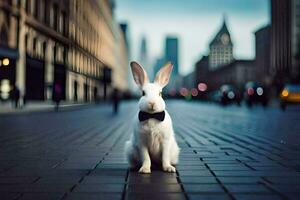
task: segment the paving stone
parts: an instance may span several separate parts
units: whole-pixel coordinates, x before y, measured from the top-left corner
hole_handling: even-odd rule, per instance
[[[272,185],[272,188],[281,193],[287,194],[290,193],[300,194],[300,189],[299,191],[300,186],[299,188],[300,185],[296,184],[298,185],[289,185],[283,184],[281,185]]]
[[[236,198],[234,199],[241,200],[283,200],[283,198],[274,194],[268,195],[270,194],[234,194],[232,195]]]
[[[87,176],[83,179],[82,183],[85,184],[99,184],[106,183],[104,184],[109,183],[107,184],[112,183],[119,183],[124,184],[126,180],[125,181],[125,177],[121,176],[96,176],[90,175],[92,176]]]
[[[300,194],[294,194],[288,193],[290,194],[285,194],[285,196],[287,196],[289,200],[299,200],[300,198]]]
[[[180,176],[213,176],[211,172],[208,170],[189,170],[185,171],[179,171]]]
[[[224,193],[224,191],[220,185],[218,184],[185,184],[183,185],[185,192],[190,193]]]
[[[118,193],[122,193],[124,188],[124,184],[110,184],[104,183],[106,184],[81,184],[76,186],[74,190],[74,192],[89,192],[102,193],[106,192],[111,193],[115,192]]]
[[[190,183],[207,184],[217,184],[217,181],[215,177],[205,177],[189,176],[182,176],[184,177],[180,177],[180,179],[181,183],[186,184],[186,183]]]
[[[177,179],[177,175],[173,173],[167,173],[155,171],[151,171],[153,172],[150,174],[141,174],[134,172],[130,172],[129,175],[128,180],[128,184],[148,184],[152,183],[155,184],[159,183],[170,184],[174,184],[178,183]]]
[[[178,184],[164,184],[166,183],[155,184],[149,183],[151,184],[140,184],[136,183],[138,184],[129,184],[127,187],[127,192],[138,193],[179,193],[183,190],[181,190],[181,186]]]
[[[127,192],[126,195],[125,199],[128,200],[151,200],[155,199],[172,200],[185,200],[186,198],[183,193],[153,193],[151,194],[147,193],[143,193]]]
[[[28,184],[33,183],[36,179],[37,181],[39,177],[37,176],[24,176],[26,177],[20,176],[11,176],[7,177],[0,177],[0,184],[9,184],[28,183]]]
[[[12,184],[8,185],[2,185],[0,188],[0,193],[3,192],[15,192],[19,193],[23,192],[28,193],[33,192],[52,193],[68,191],[73,187],[73,184],[63,184],[65,185],[59,184],[33,184],[29,185],[25,184]]]
[[[229,192],[234,193],[270,193],[272,192],[263,185],[259,184],[254,185],[246,184],[243,185],[239,184],[225,184],[225,186]]]
[[[183,101],[169,101],[168,108],[173,120],[174,129],[181,151],[177,173],[166,173],[157,168],[153,168],[152,173],[146,175],[128,170],[128,164],[123,154],[124,144],[132,132],[132,128],[127,119],[134,117],[135,113],[136,102],[127,102],[122,106],[119,115],[111,116],[111,108],[107,106],[99,106],[82,110],[55,113],[49,112],[20,115],[1,116],[0,125],[1,129],[0,140],[0,199],[60,199],[65,194],[64,199],[187,199],[232,199],[227,189],[235,200],[244,199],[280,199],[279,193],[291,200],[299,200],[300,158],[299,137],[295,134],[300,131],[300,116],[297,112],[291,111],[282,112],[274,108],[266,109],[254,108],[250,110],[243,107],[219,107],[214,105],[199,103],[188,104]],[[278,127],[274,128],[273,123],[279,120]],[[227,188],[225,192],[221,184]],[[11,126],[12,122],[16,125]]]
[[[92,171],[91,175],[96,176],[116,176],[125,177],[127,173],[127,169],[96,169]]]
[[[44,177],[40,177],[34,184],[71,184],[75,185],[76,184],[80,181],[81,177],[75,176],[59,176],[61,177],[53,176],[42,176]]]
[[[0,192],[0,196],[1,200],[13,200],[17,199],[21,197],[21,193],[17,193],[11,192],[12,193],[8,192]]]
[[[65,193],[25,193],[21,196],[20,200],[32,200],[36,199],[49,200],[58,200],[62,199],[62,198],[64,194]]]
[[[203,170],[207,169],[207,167],[203,165],[203,167],[200,163],[199,165],[180,165],[176,167],[178,171],[182,171],[197,170]]]
[[[255,184],[262,181],[263,180],[259,177],[218,177],[218,178],[222,183],[229,184],[233,183],[234,184]]]
[[[122,199],[122,194],[120,193],[72,193],[68,195],[67,195],[65,199],[68,200],[118,200]]]
[[[195,194],[191,193],[193,194],[188,194],[189,199],[192,200],[231,200],[231,199],[229,195],[224,193],[225,194]]]

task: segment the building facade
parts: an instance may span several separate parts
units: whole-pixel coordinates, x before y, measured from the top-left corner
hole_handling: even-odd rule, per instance
[[[148,50],[147,41],[145,36],[143,36],[141,40],[140,46],[139,59],[140,64],[142,65],[147,72],[150,79],[151,80],[153,79],[152,75],[153,73],[153,69],[150,64],[149,61],[149,57]]]
[[[224,20],[222,27],[211,42],[209,46],[209,66],[210,70],[214,70],[219,68],[230,63],[234,60],[233,53],[233,43],[232,43],[230,34],[227,27],[225,17]]]
[[[300,83],[300,1],[298,0],[292,0],[291,3],[291,39],[291,52],[292,56],[291,60],[292,64],[291,73],[292,81],[294,81],[298,83]]]
[[[169,36],[166,38],[165,45],[165,60],[166,62],[169,61],[173,63],[173,67],[172,76],[175,77],[179,74],[179,70],[178,55],[178,39],[177,37],[173,37]]]
[[[256,80],[255,73],[255,61],[253,60],[235,60],[235,61],[223,67],[213,71],[210,71],[207,78],[208,80],[208,89],[211,91],[217,90],[224,84],[230,84],[234,86],[241,91],[243,91],[244,87],[247,82],[254,81]]]
[[[280,0],[272,0],[271,3],[271,72],[274,79],[275,84],[280,88],[283,83],[287,81],[290,76],[291,66],[291,54],[292,56],[291,47],[291,0],[282,1]]]
[[[174,36],[167,36],[165,41],[164,60],[164,64],[169,61],[172,62],[173,66],[173,68],[170,81],[168,85],[166,86],[166,90],[167,92],[175,90],[178,90],[182,84],[182,78],[179,73],[179,49],[178,38]]]
[[[203,56],[200,60],[196,62],[195,67],[195,81],[194,85],[196,86],[200,83],[205,83],[206,85],[208,81],[209,65],[209,61],[208,56]]]
[[[272,81],[270,70],[271,68],[271,58],[270,54],[271,40],[271,26],[269,25],[262,28],[261,28],[255,32],[255,46],[256,58],[255,62],[256,70],[256,81],[257,81],[266,86],[270,86]]]
[[[17,86],[19,88],[23,97],[28,100],[50,100],[57,97],[65,100],[76,101],[91,101],[103,97],[110,87],[116,87],[122,90],[127,90],[127,74],[128,66],[127,51],[124,36],[119,26],[115,21],[113,17],[113,1],[105,0],[100,1],[92,0],[85,1],[80,0],[3,0],[0,3],[0,31],[1,35],[0,40],[1,45],[0,50],[0,58],[8,58],[10,61],[10,66],[5,68],[0,67],[0,72],[5,70],[4,77],[0,77],[1,80],[9,80],[10,89]]]

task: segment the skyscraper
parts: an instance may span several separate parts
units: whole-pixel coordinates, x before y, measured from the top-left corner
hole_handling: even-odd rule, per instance
[[[279,88],[282,87],[283,82],[289,77],[291,65],[291,6],[291,0],[284,0],[286,1],[278,0],[272,0],[271,3],[271,62],[271,72],[274,77],[275,82]]]
[[[141,41],[140,48],[140,55],[139,60],[140,64],[144,67],[148,74],[150,79],[152,79],[153,70],[150,66],[149,62],[148,53],[146,37],[144,36],[143,36]]]
[[[291,75],[292,79],[298,82],[300,82],[300,1],[298,0],[293,0],[291,3],[291,34],[292,34],[291,38],[292,38],[291,42],[292,64]]]
[[[209,68],[210,70],[214,70],[224,65],[226,65],[230,63],[234,60],[233,55],[233,45],[231,39],[231,37],[226,24],[226,20],[224,16],[224,18],[223,25],[212,41],[209,46]]]
[[[178,39],[177,37],[173,37],[169,36],[166,38],[165,51],[165,61],[171,61],[173,63],[173,67],[172,76],[175,77],[177,76],[179,72],[178,59]]]
[[[271,82],[270,69],[271,65],[270,64],[270,44],[271,46],[270,33],[271,27],[272,26],[268,25],[266,26],[261,28],[255,32],[255,46],[256,58],[255,62],[256,68],[256,81],[260,82],[266,86],[270,86]]]

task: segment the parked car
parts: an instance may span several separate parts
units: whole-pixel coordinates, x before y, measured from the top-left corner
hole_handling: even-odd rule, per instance
[[[221,102],[224,106],[225,105],[232,103],[237,103],[239,105],[241,101],[240,93],[239,92],[236,88],[231,85],[227,84],[220,86]]]
[[[300,104],[300,84],[287,84],[281,92],[280,95],[280,104],[282,109],[284,110],[288,104]]]
[[[268,103],[268,97],[266,89],[261,85],[257,83],[253,82],[248,82],[247,84],[246,82],[244,96],[246,102],[248,106],[253,106],[251,105],[259,103],[262,104],[264,106],[266,106]]]

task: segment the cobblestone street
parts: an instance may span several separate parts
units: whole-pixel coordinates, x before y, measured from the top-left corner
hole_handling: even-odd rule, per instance
[[[223,200],[227,199],[246,200],[259,199],[268,200],[287,199],[296,200],[300,199],[300,123],[299,107],[292,107],[283,112],[277,108],[269,108],[255,107],[251,108],[232,106],[224,107],[214,104],[196,103],[187,103],[183,101],[168,101],[167,106],[172,118],[177,140],[181,149],[180,160],[176,173],[167,173],[154,169],[150,175],[143,175],[129,169],[123,154],[123,145],[132,132],[131,121],[137,109],[137,102],[126,102],[122,104],[119,115],[112,115],[112,107],[101,105],[57,112],[38,112],[0,115],[0,200],[23,199],[87,199],[91,200],[96,199],[190,199],[194,200],[209,199]]]

